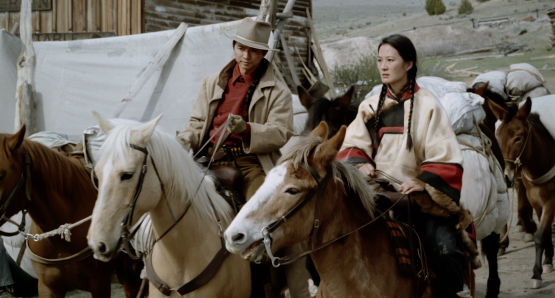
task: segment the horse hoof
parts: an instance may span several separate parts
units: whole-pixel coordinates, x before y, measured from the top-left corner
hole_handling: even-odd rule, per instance
[[[541,288],[542,280],[532,279],[531,282],[531,287],[532,289],[536,289]]]
[[[499,248],[497,256],[499,257],[505,254],[505,248]]]
[[[524,230],[523,226],[519,225],[515,226],[515,231],[518,232],[524,232]]]
[[[526,242],[531,242],[535,239],[534,238],[533,234],[529,233],[525,233],[523,237],[523,241]]]
[[[553,272],[554,270],[554,268],[552,264],[544,264],[543,266],[542,264],[543,270],[543,272],[544,274]]]

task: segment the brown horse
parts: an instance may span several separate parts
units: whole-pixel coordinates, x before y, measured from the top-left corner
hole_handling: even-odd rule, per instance
[[[552,228],[551,224],[555,215],[555,193],[554,189],[555,183],[555,157],[553,153],[555,149],[555,141],[543,125],[537,114],[531,112],[532,102],[529,97],[521,108],[515,106],[508,109],[503,108],[491,101],[492,112],[502,121],[496,133],[506,161],[506,171],[510,179],[520,173],[527,197],[540,220],[539,228],[534,237],[536,252],[536,257],[532,280],[532,288],[540,288],[542,282],[541,273],[553,272],[553,261],[554,249],[551,236]],[[545,253],[545,259],[542,264],[543,253]]]
[[[25,126],[14,135],[0,135],[0,201],[4,214],[9,217],[24,209],[28,211],[33,220],[30,233],[39,234],[53,230],[66,223],[75,223],[91,215],[96,200],[97,194],[89,175],[76,159],[67,157],[39,143],[25,139]],[[119,261],[108,263],[96,261],[91,255],[85,259],[61,265],[48,265],[32,261],[39,280],[39,297],[64,297],[68,290],[77,289],[91,292],[93,297],[110,297],[111,289],[111,276],[118,264],[122,265],[130,263],[121,257]],[[57,259],[69,257],[88,247],[86,236],[90,223],[85,223],[71,230],[71,242],[67,242],[57,236],[38,241],[29,241],[29,249],[38,256],[49,259]],[[129,269],[119,267],[118,274],[125,287],[126,297],[136,297],[141,279],[129,280]],[[1,219],[0,226],[5,221]],[[6,202],[11,198],[11,202]]]
[[[335,160],[345,136],[346,126],[341,127],[336,135],[327,141],[328,127],[323,121],[311,134],[293,147],[269,173],[264,183],[259,190],[243,208],[225,232],[226,246],[230,252],[240,254],[245,258],[259,259],[264,250],[259,248],[263,240],[263,228],[278,220],[296,206],[301,206],[296,213],[282,222],[281,226],[271,233],[271,249],[267,250],[269,254],[274,253],[280,249],[307,240],[309,246],[318,246],[350,232],[375,219],[373,223],[311,254],[322,281],[320,296],[324,292],[333,297],[413,297],[413,279],[401,275],[384,219],[377,216],[374,206],[374,192],[360,172],[355,168]],[[318,189],[318,183],[326,189],[312,197],[311,193]],[[432,297],[431,287],[427,286],[424,297]],[[318,182],[313,175],[332,177]],[[315,229],[313,223],[319,218],[320,227]],[[312,175],[309,167],[316,173]]]

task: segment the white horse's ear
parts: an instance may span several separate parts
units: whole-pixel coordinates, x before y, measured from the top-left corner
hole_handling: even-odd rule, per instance
[[[146,144],[154,132],[155,129],[163,114],[160,114],[159,116],[152,120],[140,126],[136,132],[135,131],[135,135],[138,139],[138,143],[139,142],[143,144]]]
[[[99,124],[100,129],[107,135],[108,135],[110,131],[114,128],[114,125],[108,120],[104,118],[98,113],[95,111],[92,112],[96,118]]]

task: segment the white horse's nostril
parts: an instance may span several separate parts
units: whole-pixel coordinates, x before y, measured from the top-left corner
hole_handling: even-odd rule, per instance
[[[244,234],[242,233],[234,233],[231,238],[233,243],[241,243],[245,242],[246,238]]]

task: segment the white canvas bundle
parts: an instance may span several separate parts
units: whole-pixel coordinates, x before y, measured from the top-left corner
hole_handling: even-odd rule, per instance
[[[555,95],[548,95],[532,99],[532,105],[531,112],[539,115],[540,120],[545,127],[555,140]],[[526,102],[521,102],[519,106],[521,106]]]
[[[479,84],[488,82],[488,86],[487,89],[501,96],[506,100],[510,99],[505,92],[505,86],[507,82],[507,73],[502,71],[491,71],[478,75],[473,82],[471,86],[474,88]]]
[[[464,134],[457,135],[463,158],[463,186],[461,192],[461,203],[473,216],[478,240],[482,239],[487,236],[492,232],[499,233],[509,218],[510,214],[510,205],[506,185],[503,178],[503,173],[495,157],[491,155],[485,156],[477,151],[483,150],[480,137]]]
[[[544,86],[545,80],[541,74],[536,68],[529,64],[525,63],[521,63],[519,64],[513,64],[510,66],[511,70],[507,75],[507,81],[505,87],[506,92],[510,96],[513,101],[519,101],[522,95],[539,87]]]
[[[475,123],[481,122],[485,117],[485,113],[482,107],[484,99],[478,95],[472,93],[468,93],[448,93],[439,98],[440,103],[441,103],[446,111],[455,134],[476,132]]]
[[[68,140],[68,136],[64,134],[55,132],[47,131],[36,133],[30,136],[29,139],[40,143],[52,149],[57,149],[55,150],[61,151],[65,145],[70,145],[74,147],[75,143]]]

